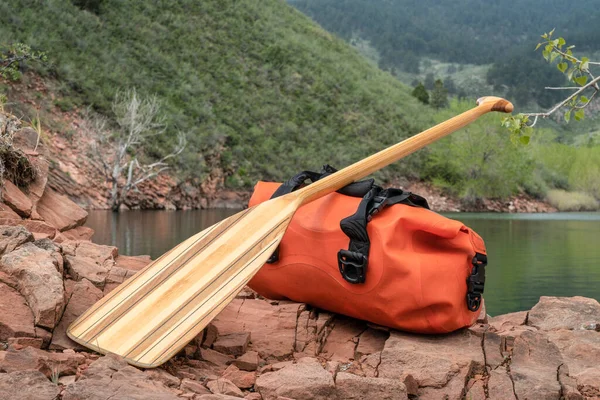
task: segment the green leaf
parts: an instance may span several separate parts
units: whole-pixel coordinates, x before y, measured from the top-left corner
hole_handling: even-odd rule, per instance
[[[533,51],[536,51],[541,47],[542,43],[538,43],[536,46],[535,50]]]
[[[566,112],[564,116],[566,122],[568,123],[570,120],[571,114],[571,110],[570,110]]]
[[[549,60],[550,51],[549,51],[546,49],[544,49],[542,53],[543,56],[546,61],[550,61]]]
[[[585,113],[583,109],[580,109],[576,111],[574,115],[575,120],[579,121],[584,119]]]
[[[563,73],[567,70],[568,66],[569,65],[565,62],[562,62],[557,64],[557,68]]]
[[[583,70],[588,70],[589,68],[589,58],[585,57],[583,57],[581,58],[581,62],[580,69]]]
[[[519,139],[521,143],[525,145],[529,144],[530,140],[530,136],[521,136],[520,139]]]
[[[559,53],[553,51],[552,53],[551,51],[550,58],[550,63],[552,63],[556,58],[557,57],[559,56]]]
[[[588,79],[587,76],[581,76],[573,79],[574,81],[575,82],[580,85],[583,86],[586,84]]]
[[[589,99],[585,96],[582,95],[580,98],[580,100],[583,104],[587,104],[589,101]]]
[[[551,37],[553,34],[555,30],[555,28],[553,28],[549,33],[548,35]]]
[[[562,46],[566,44],[566,42],[564,38],[560,37],[558,39],[558,47],[561,48]]]

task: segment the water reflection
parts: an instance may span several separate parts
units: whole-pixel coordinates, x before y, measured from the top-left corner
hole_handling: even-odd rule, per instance
[[[514,214],[483,214],[451,213],[444,215],[461,221],[479,233],[486,242],[489,258],[485,296],[488,313],[492,315],[528,309],[536,303],[540,296],[573,296],[578,295],[600,299],[600,213]],[[148,254],[155,259],[187,238],[231,215],[235,214],[237,210],[212,210],[178,211],[173,212],[159,211],[129,211],[118,214],[106,211],[91,211],[87,225],[96,230],[93,242],[118,246],[120,254],[133,255]]]

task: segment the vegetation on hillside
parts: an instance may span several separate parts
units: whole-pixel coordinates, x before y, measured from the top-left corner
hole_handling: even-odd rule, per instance
[[[385,69],[398,68],[409,72],[418,73],[424,59],[430,58],[447,62],[465,64],[494,64],[487,74],[488,81],[498,90],[509,86],[507,97],[521,105],[533,99],[545,107],[557,99],[557,94],[542,90],[544,86],[561,84],[561,77],[553,74],[553,70],[534,54],[533,48],[540,33],[556,27],[558,31],[567,32],[571,41],[578,44],[577,50],[597,50],[600,39],[600,25],[597,20],[597,2],[593,0],[582,0],[575,2],[551,0],[520,0],[489,2],[478,0],[459,0],[450,2],[438,0],[288,0],[291,4],[310,16],[328,30],[337,34],[348,41],[359,39],[368,41],[378,52],[379,65]]]
[[[67,109],[89,103],[98,111],[111,115],[111,101],[118,90],[136,89],[142,95],[157,95],[162,104],[166,125],[171,127],[166,136],[158,138],[147,150],[147,156],[158,160],[173,148],[178,130],[186,133],[189,143],[177,169],[186,177],[202,177],[209,167],[204,157],[215,148],[224,148],[219,166],[229,177],[227,183],[230,187],[249,187],[259,179],[284,179],[305,168],[316,168],[327,162],[342,166],[407,137],[428,124],[431,113],[409,94],[410,90],[388,74],[375,68],[341,40],[332,36],[281,0],[252,1],[248,0],[197,1],[193,0],[138,2],[133,3],[111,0],[89,2],[62,0],[43,2],[31,0],[8,0],[0,3],[0,36],[6,42],[21,41],[47,52],[50,66],[41,72],[57,77],[63,83],[61,108]],[[415,172],[417,157],[386,170],[405,173]]]
[[[0,36],[9,43],[21,41],[48,53],[48,63],[36,67],[38,72],[60,83],[60,94],[53,105],[64,111],[90,106],[111,119],[112,127],[118,127],[118,116],[110,105],[119,90],[135,90],[142,96],[154,96],[162,104],[160,117],[167,129],[164,135],[151,136],[134,158],[146,166],[169,155],[177,145],[178,132],[184,132],[188,142],[184,152],[176,160],[175,170],[181,178],[201,180],[210,169],[223,169],[228,188],[251,188],[258,179],[283,180],[304,169],[317,169],[324,163],[345,166],[474,106],[473,100],[447,99],[446,90],[456,92],[451,81],[430,75],[415,93],[388,73],[380,70],[343,41],[329,34],[282,0],[266,0],[259,3],[248,0],[197,1],[187,0],[125,3],[120,0],[54,0],[41,3],[33,0],[8,0],[0,3]],[[526,148],[510,141],[497,116],[490,116],[379,173],[379,178],[414,177],[427,179],[472,202],[482,197],[503,197],[523,191],[541,196],[550,189],[579,190],[600,200],[600,146],[595,135],[576,148],[561,139],[565,136],[542,128]]]

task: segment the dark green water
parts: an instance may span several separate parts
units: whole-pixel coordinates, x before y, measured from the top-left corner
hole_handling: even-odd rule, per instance
[[[600,299],[600,213],[514,214],[480,214],[458,213],[444,215],[461,221],[479,233],[486,242],[489,259],[485,292],[487,310],[490,315],[495,315],[529,309],[537,302],[540,296],[584,296]],[[131,211],[118,214],[102,211],[91,211],[87,225],[96,230],[93,242],[118,246],[120,254],[133,255],[148,254],[156,258],[190,236],[236,212],[236,210],[166,211]]]

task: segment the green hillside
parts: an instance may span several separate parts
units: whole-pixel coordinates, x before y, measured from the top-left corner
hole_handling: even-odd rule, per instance
[[[178,169],[180,175],[200,177],[207,172],[205,157],[216,150],[222,153],[221,164],[230,176],[227,182],[230,187],[249,187],[258,179],[284,179],[301,169],[318,168],[324,163],[345,165],[412,134],[433,121],[430,111],[411,97],[407,88],[387,73],[380,71],[342,41],[329,34],[282,0],[223,0],[201,1],[193,0],[128,2],[120,0],[93,0],[72,2],[68,0],[5,0],[0,3],[0,39],[6,43],[20,41],[47,52],[50,63],[40,72],[57,78],[62,84],[62,107],[91,104],[98,110],[110,115],[110,102],[117,90],[135,87],[141,93],[158,95],[170,127],[169,136],[173,142],[177,129],[187,133],[190,143]],[[417,158],[412,161],[398,164],[387,172],[408,172],[416,170]],[[169,143],[155,143],[153,157],[167,151]]]
[[[288,0],[291,4],[307,14],[325,28],[352,43],[362,40],[368,42],[378,54],[378,64],[384,69],[396,69],[415,74],[431,72],[430,66],[426,65],[430,59],[455,64],[494,65],[483,77],[498,90],[504,86],[511,88],[506,95],[513,101],[522,104],[534,100],[546,107],[557,100],[561,94],[543,90],[544,86],[555,86],[563,83],[562,77],[542,59],[540,52],[533,51],[541,34],[555,28],[558,34],[565,37],[569,43],[578,45],[575,50],[589,53],[600,49],[600,22],[597,0],[581,0],[574,2],[555,0],[511,0],[494,2],[479,0],[456,0],[451,2],[440,0]],[[440,76],[453,75],[454,67]]]
[[[130,2],[122,0],[6,0],[0,3],[0,43],[22,42],[47,52],[49,62],[36,69],[59,87],[57,100],[43,103],[49,112],[57,108],[67,110],[90,105],[110,117],[112,97],[120,90],[136,88],[139,93],[158,95],[169,129],[166,139],[155,140],[148,152],[140,156],[155,159],[170,151],[179,131],[186,132],[189,142],[186,152],[177,161],[175,172],[182,179],[194,178],[200,183],[211,169],[223,169],[227,188],[251,188],[258,179],[285,179],[303,169],[319,169],[323,162],[342,167],[474,106],[474,101],[450,100],[449,107],[436,111],[412,98],[410,89],[336,36],[330,34],[283,0],[182,0]],[[515,146],[501,127],[499,115],[490,115],[469,127],[386,169],[379,176],[390,181],[403,177],[415,177],[427,180],[468,201],[489,197],[503,197],[522,192],[541,197],[555,189],[581,192],[593,209],[600,197],[599,150],[596,120],[585,120],[589,132],[576,149],[568,131],[537,130],[529,146]]]

